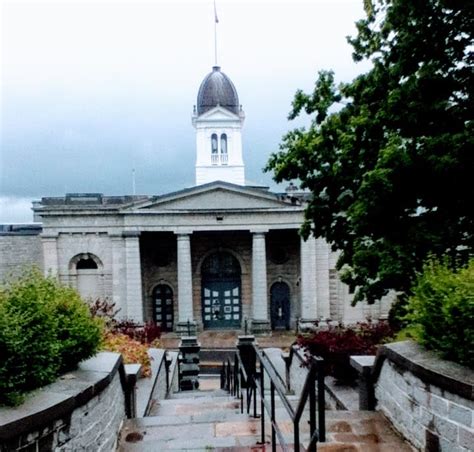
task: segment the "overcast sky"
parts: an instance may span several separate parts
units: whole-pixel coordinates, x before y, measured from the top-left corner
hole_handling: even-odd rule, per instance
[[[2,0],[0,199],[0,222],[32,221],[31,200],[46,196],[60,196],[67,192],[99,192],[107,194],[130,194],[132,190],[132,167],[136,172],[136,194],[161,194],[194,185],[195,136],[190,117],[200,83],[214,64],[214,8],[212,0],[144,0],[14,1]],[[246,179],[275,187],[269,175],[261,172],[271,152],[276,151],[283,134],[301,122],[290,122],[286,119],[296,89],[311,90],[319,69],[334,69],[338,81],[348,81],[368,67],[353,62],[346,36],[355,34],[354,22],[363,16],[362,0],[246,1],[217,0],[218,30],[218,63],[235,84],[246,115],[243,138]]]

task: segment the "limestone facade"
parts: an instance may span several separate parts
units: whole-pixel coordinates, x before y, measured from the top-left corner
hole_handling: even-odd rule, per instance
[[[214,182],[159,197],[107,197],[99,195],[70,195],[59,198],[45,198],[34,206],[36,218],[42,222],[41,235],[26,237],[32,259],[41,265],[46,273],[56,274],[60,281],[77,288],[87,298],[106,298],[114,302],[120,310],[119,316],[140,321],[164,321],[157,314],[157,303],[165,303],[161,308],[169,317],[170,329],[183,332],[188,322],[199,331],[208,328],[243,329],[246,324],[257,333],[280,327],[295,327],[298,320],[303,327],[318,319],[330,319],[349,323],[386,316],[389,308],[389,300],[370,307],[361,303],[352,308],[347,287],[340,282],[335,267],[337,256],[323,239],[309,238],[306,242],[297,234],[303,218],[304,201],[299,201],[261,189],[250,188],[223,182]],[[234,260],[238,273],[230,276],[223,273],[207,274],[209,263],[216,257]],[[2,262],[16,260],[12,246],[18,237],[3,235]],[[206,284],[223,291],[207,300],[205,294]],[[228,298],[226,284],[235,284],[233,302]],[[279,323],[278,319],[286,316],[289,320]],[[168,307],[165,298],[171,300]]]

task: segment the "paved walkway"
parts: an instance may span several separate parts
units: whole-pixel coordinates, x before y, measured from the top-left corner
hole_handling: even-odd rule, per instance
[[[233,331],[229,331],[218,330],[214,331],[205,331],[198,334],[198,342],[200,343],[202,348],[235,348],[237,341],[239,335],[244,334]],[[274,331],[267,336],[261,336],[257,337],[257,343],[261,348],[274,347],[283,349],[287,349],[296,341],[296,336],[294,331]],[[178,349],[180,342],[180,337],[175,333],[163,333],[160,340],[164,349]]]
[[[260,438],[260,420],[240,413],[240,402],[219,389],[215,389],[217,385],[217,380],[201,380],[201,391],[184,392],[175,394],[173,398],[160,401],[152,408],[151,417],[129,420],[124,425],[118,451],[123,452],[157,452],[167,450],[192,451],[268,451],[272,449],[269,444],[271,432],[268,424],[266,428],[266,445],[257,444]],[[409,452],[414,450],[400,438],[381,414],[373,412],[327,411],[327,442],[318,444],[318,451],[335,452]],[[294,433],[292,425],[285,416],[282,408],[277,408],[277,416],[281,430],[290,444]],[[309,434],[307,424],[303,423],[301,437],[303,445],[307,440]]]

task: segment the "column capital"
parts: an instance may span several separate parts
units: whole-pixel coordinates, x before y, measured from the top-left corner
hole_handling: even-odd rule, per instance
[[[135,230],[127,230],[122,232],[122,237],[127,238],[136,238],[140,237],[141,233],[141,231]]]
[[[57,233],[49,233],[47,234],[41,234],[40,236],[43,241],[50,241],[57,240],[59,236],[59,234]]]
[[[175,235],[177,235],[178,239],[181,236],[185,236],[183,237],[190,236],[193,232],[193,230],[191,229],[176,229],[173,231]]]
[[[250,229],[250,233],[252,233],[254,235],[261,235],[263,236],[270,231],[269,230],[268,228],[253,228],[255,229]]]

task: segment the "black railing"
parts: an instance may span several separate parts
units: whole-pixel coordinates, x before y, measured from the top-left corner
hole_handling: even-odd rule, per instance
[[[235,353],[234,364],[229,358],[224,362],[221,373],[221,387],[240,399],[242,414],[244,409],[244,396],[247,414],[250,414],[250,409],[253,404],[253,416],[260,419],[261,430],[260,435],[260,443],[264,444],[266,440],[265,433],[265,412],[270,416],[272,452],[276,450],[277,440],[283,451],[290,450],[288,445],[278,424],[275,400],[277,394],[282,404],[293,425],[293,445],[291,449],[297,452],[301,449],[300,429],[306,405],[309,404],[308,414],[310,435],[307,451],[316,451],[318,442],[325,442],[325,400],[323,359],[319,357],[312,357],[308,364],[308,371],[296,408],[293,407],[288,398],[289,381],[284,381],[275,368],[268,356],[253,343],[246,345],[252,348],[250,355],[255,357],[255,363],[243,362],[239,352]],[[266,375],[270,385],[270,398],[265,393]],[[288,379],[292,355],[290,353],[290,359],[286,360],[287,370],[286,374]],[[260,400],[260,414],[257,413],[257,393]],[[256,370],[248,372],[250,368]],[[247,359],[250,354],[246,353]]]

